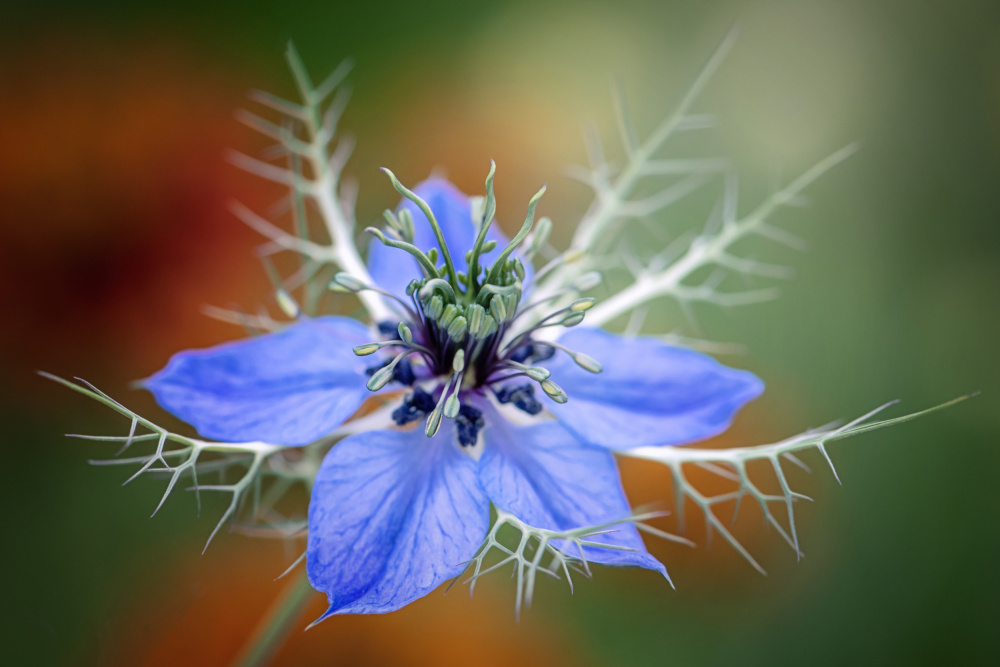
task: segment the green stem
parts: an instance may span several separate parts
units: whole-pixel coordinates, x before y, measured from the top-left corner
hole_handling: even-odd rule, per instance
[[[274,602],[233,663],[234,667],[261,667],[268,664],[273,659],[295,627],[314,591],[309,582],[304,567],[299,567],[291,583]]]

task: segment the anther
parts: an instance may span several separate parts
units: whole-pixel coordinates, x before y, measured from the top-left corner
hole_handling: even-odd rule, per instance
[[[439,326],[446,329],[459,314],[458,307],[452,303],[448,303],[444,308],[439,318],[437,318]]]
[[[490,311],[494,318],[498,322],[505,322],[507,319],[507,312],[506,307],[500,295],[495,295],[490,301],[489,308],[490,306]]]
[[[601,373],[603,370],[603,366],[596,360],[589,356],[582,353],[574,352],[576,353],[570,353],[573,360],[582,368],[592,373]]]
[[[485,314],[483,318],[483,322],[476,336],[477,340],[484,339],[494,334],[499,328],[495,319],[490,314]]]
[[[540,385],[543,391],[550,397],[558,403],[562,404],[567,402],[568,398],[567,394],[556,384],[550,380],[546,380],[540,383]]]
[[[467,319],[463,316],[458,316],[450,323],[447,329],[447,332],[451,339],[459,343],[461,343],[465,338],[467,327]]]
[[[378,343],[369,343],[356,346],[353,349],[354,354],[358,356],[367,356],[372,354],[382,348],[382,344]]]
[[[523,281],[525,277],[525,270],[523,264],[520,260],[515,258],[512,264],[513,270],[518,279],[519,280]]]
[[[366,289],[366,285],[350,275],[343,272],[337,272],[329,284],[329,288],[331,291],[351,293],[356,293]]]
[[[526,367],[524,372],[527,377],[537,382],[542,382],[548,380],[552,373],[547,369],[540,367]]]
[[[457,391],[449,396],[445,403],[443,412],[444,416],[450,419],[454,419],[459,415],[460,403]]]
[[[443,301],[440,296],[434,295],[436,296],[431,297],[425,306],[425,312],[429,319],[436,321],[441,316],[444,306]]]
[[[485,309],[478,304],[472,304],[466,308],[466,315],[468,326],[468,331],[472,336],[477,336],[484,323]]]
[[[371,369],[371,376],[365,386],[371,391],[377,391],[383,388],[392,380],[397,380],[405,384],[412,384],[415,378],[411,365],[405,358],[407,354],[409,354],[414,350],[407,350],[394,357],[389,363],[383,366]]]

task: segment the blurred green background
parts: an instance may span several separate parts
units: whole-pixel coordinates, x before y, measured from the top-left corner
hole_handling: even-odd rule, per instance
[[[120,489],[125,471],[86,465],[111,449],[62,438],[63,432],[117,432],[127,426],[111,413],[33,375],[36,369],[86,378],[148,416],[161,417],[151,400],[127,384],[160,368],[173,351],[235,339],[241,332],[199,314],[202,303],[251,307],[268,300],[268,282],[251,254],[258,239],[225,211],[232,197],[266,209],[256,181],[224,163],[224,150],[258,145],[232,118],[251,87],[292,94],[281,51],[293,38],[316,77],[354,56],[354,98],[343,123],[359,142],[349,172],[360,180],[359,220],[371,221],[396,198],[375,168],[387,165],[411,183],[439,166],[467,192],[479,192],[490,156],[497,160],[500,219],[509,224],[541,182],[550,186],[543,208],[564,238],[589,201],[586,189],[564,177],[566,164],[584,162],[581,126],[594,120],[616,155],[608,81],[623,77],[641,133],[672,107],[732,22],[741,24],[740,40],[696,107],[720,115],[721,128],[703,143],[679,148],[732,155],[741,169],[741,212],[823,156],[857,139],[863,150],[808,189],[810,208],[783,211],[776,221],[807,239],[809,250],[777,255],[798,271],[780,300],[738,311],[697,311],[705,337],[745,344],[747,353],[722,360],[757,372],[769,386],[719,444],[764,443],[901,398],[901,410],[916,410],[980,389],[981,396],[939,414],[833,446],[843,488],[821,466],[792,480],[817,503],[799,509],[802,562],[751,516],[737,530],[770,574],[762,578],[719,540],[705,547],[697,520],[691,528],[699,549],[655,545],[678,586],[673,592],[649,573],[601,570],[572,596],[562,585],[543,585],[520,625],[513,623],[513,587],[502,575],[482,583],[471,603],[462,591],[438,593],[388,617],[336,618],[290,640],[279,663],[298,664],[995,664],[1000,623],[1000,475],[997,335],[1000,313],[1000,5],[994,2],[535,2],[305,3],[123,2],[6,2],[0,20],[0,207],[5,400],[0,405],[5,450],[1,492],[6,513],[0,652],[4,664],[226,664],[283,584],[271,581],[294,556],[277,545],[224,534],[200,557],[201,548],[222,506],[210,501],[196,520],[193,500],[180,494],[149,520],[162,488],[148,479]],[[671,497],[665,472],[627,464],[623,474],[634,502]],[[697,198],[668,212],[673,228],[701,225],[712,202]],[[672,329],[674,314],[665,308],[655,323]]]

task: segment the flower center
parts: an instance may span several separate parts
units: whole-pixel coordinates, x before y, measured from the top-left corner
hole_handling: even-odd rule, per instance
[[[511,405],[533,416],[544,410],[535,393],[534,383],[559,404],[567,401],[567,394],[550,379],[551,372],[537,365],[562,349],[582,367],[597,374],[602,370],[599,363],[585,355],[571,351],[556,343],[537,341],[532,335],[540,329],[555,326],[573,326],[580,323],[595,299],[579,298],[528,325],[520,317],[533,307],[559,301],[584,287],[569,288],[560,294],[522,306],[526,273],[524,264],[514,253],[532,231],[535,207],[545,190],[544,186],[531,200],[521,229],[488,267],[480,265],[483,255],[495,249],[497,242],[486,239],[496,208],[492,184],[495,166],[491,164],[478,234],[473,247],[465,253],[467,273],[456,271],[449,247],[430,207],[385,170],[398,191],[419,206],[433,229],[439,247],[425,251],[415,247],[413,221],[407,210],[385,212],[386,231],[368,228],[384,244],[405,251],[417,260],[423,275],[407,284],[406,301],[375,286],[367,286],[344,274],[336,274],[330,288],[354,293],[369,288],[397,301],[401,321],[379,323],[380,340],[353,348],[360,357],[390,348],[395,355],[369,368],[368,390],[378,391],[393,381],[414,387],[391,417],[401,426],[426,417],[425,433],[429,438],[437,433],[443,417],[455,420],[458,439],[463,446],[474,445],[484,422],[481,411],[469,402],[472,397],[492,394],[498,403]],[[546,242],[537,232],[529,241],[529,253]]]

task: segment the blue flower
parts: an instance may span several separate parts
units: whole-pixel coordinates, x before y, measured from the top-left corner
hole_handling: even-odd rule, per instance
[[[389,408],[383,428],[354,433],[333,446],[315,478],[309,512],[308,573],[313,586],[329,596],[328,614],[393,612],[460,573],[488,532],[491,504],[536,528],[564,530],[616,521],[632,514],[620,482],[612,450],[693,442],[725,430],[738,408],[761,393],[763,384],[749,372],[727,368],[709,357],[650,338],[627,338],[592,328],[571,329],[555,340],[538,334],[553,325],[575,326],[592,300],[580,299],[540,320],[519,317],[531,273],[515,252],[532,224],[534,201],[523,229],[510,244],[490,223],[492,199],[486,201],[485,228],[474,221],[470,199],[446,181],[432,178],[408,195],[390,222],[392,232],[370,248],[368,266],[376,287],[398,297],[400,320],[371,327],[346,317],[302,318],[282,331],[209,349],[181,352],[145,384],[164,408],[192,424],[202,435],[225,441],[262,441],[293,446],[310,444],[344,425],[370,397]],[[624,524],[591,540],[632,550],[584,548],[589,562],[647,568],[665,574],[665,567],[648,554],[634,525]]]

